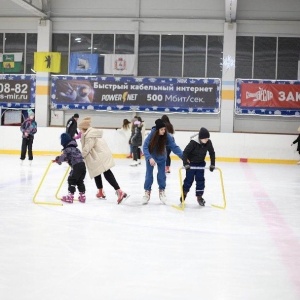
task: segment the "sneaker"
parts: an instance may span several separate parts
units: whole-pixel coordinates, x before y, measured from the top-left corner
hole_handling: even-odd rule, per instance
[[[197,200],[200,206],[205,206],[205,200],[201,197],[203,196],[197,196]]]
[[[67,195],[62,197],[61,200],[62,201],[68,203],[73,203],[74,198],[74,194],[70,193]]]
[[[147,190],[145,190],[145,193],[142,200],[143,201],[143,205],[149,204],[148,203],[150,199],[150,197],[151,191]]]
[[[104,193],[103,189],[99,189],[97,194],[96,195],[97,198],[105,199],[106,197],[105,193]]]
[[[128,195],[120,189],[116,191],[117,197],[118,195],[117,203],[119,204],[125,199],[129,196]]]
[[[79,198],[78,199],[81,203],[85,203],[86,199],[86,196],[84,192],[80,192],[79,194]]]
[[[165,173],[170,173],[170,168],[171,167],[167,166],[165,168]]]
[[[160,201],[164,204],[166,204],[167,200],[165,193],[165,191],[163,190],[159,190],[159,197]]]
[[[185,200],[187,196],[187,192],[185,191],[183,191],[184,200]],[[182,204],[182,196],[180,196],[180,201]]]
[[[129,165],[132,166],[138,166],[139,162],[138,164],[138,161],[131,161],[133,162]]]

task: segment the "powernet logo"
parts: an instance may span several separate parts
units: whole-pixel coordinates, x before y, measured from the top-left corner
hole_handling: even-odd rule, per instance
[[[110,102],[116,102],[120,101],[124,103],[128,101],[136,101],[137,99],[137,95],[139,94],[131,94],[127,91],[124,92],[119,94],[103,94],[101,97],[101,101]]]

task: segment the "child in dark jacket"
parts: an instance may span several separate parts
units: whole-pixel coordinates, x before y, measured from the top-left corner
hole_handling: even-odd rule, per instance
[[[133,160],[133,162],[129,165],[132,166],[137,166],[142,163],[141,162],[140,160],[141,158],[141,151],[139,147],[142,146],[142,130],[143,124],[139,120],[135,120],[133,124],[133,129],[132,134],[130,140],[132,148]]]
[[[86,173],[86,167],[81,153],[75,140],[73,140],[69,134],[63,133],[61,136],[61,144],[63,147],[62,154],[56,157],[54,161],[60,165],[63,162],[67,162],[71,166],[71,170],[69,174],[68,181],[68,191],[69,191],[68,195],[62,197],[61,201],[69,203],[73,203],[74,198],[74,194],[76,190],[77,185],[79,192],[79,196],[78,200],[83,203],[86,201],[84,180]]]
[[[20,158],[21,160],[21,164],[25,159],[27,150],[28,148],[28,155],[29,163],[31,164],[33,157],[32,147],[35,133],[37,132],[37,124],[35,120],[34,121],[35,116],[34,112],[32,110],[28,110],[28,117],[22,124],[20,128],[20,129],[22,133],[22,139],[21,154]]]
[[[294,140],[291,145],[292,146],[297,143],[297,150],[299,153],[300,156],[300,134],[299,134],[297,138],[297,139]],[[300,127],[299,127],[297,131],[300,133]],[[300,160],[296,163],[299,165],[300,165]]]
[[[209,154],[211,163],[209,168],[212,173],[215,168],[215,152],[211,141],[209,132],[206,128],[202,127],[199,132],[198,139],[192,140],[189,143],[186,147],[183,152],[183,163],[186,170],[186,177],[183,184],[183,195],[185,199],[192,185],[194,180],[196,181],[196,195],[199,205],[204,206],[205,202],[202,196],[203,196],[205,185],[204,168],[206,165],[205,159],[207,151]],[[180,201],[182,202],[182,197],[180,197]]]

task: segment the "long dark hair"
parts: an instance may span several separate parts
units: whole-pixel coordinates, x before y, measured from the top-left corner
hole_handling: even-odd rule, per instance
[[[161,120],[165,123],[167,132],[171,134],[174,134],[174,128],[169,119],[167,115],[163,115],[161,118]]]
[[[156,150],[157,154],[164,154],[166,150],[167,133],[165,131],[164,135],[160,135],[159,132],[159,130],[156,130],[153,135],[150,141],[149,146],[149,152],[152,153]]]
[[[124,119],[123,122],[122,128],[126,130],[130,128],[130,121],[128,119]]]

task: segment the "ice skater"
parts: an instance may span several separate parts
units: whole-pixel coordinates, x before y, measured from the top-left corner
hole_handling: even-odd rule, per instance
[[[297,143],[297,150],[300,156],[300,134],[299,133],[298,138],[297,136],[297,139],[294,140],[291,145],[292,146]],[[299,126],[297,130],[298,132],[300,133],[300,128]],[[300,165],[300,160],[296,163],[299,165]]]
[[[182,151],[178,145],[175,142],[171,135],[166,132],[166,124],[160,119],[155,120],[155,124],[150,133],[145,140],[143,147],[144,154],[146,162],[146,174],[145,178],[144,187],[145,193],[143,197],[143,204],[147,204],[149,202],[153,181],[153,174],[154,166],[157,165],[157,180],[159,188],[159,198],[162,203],[166,204],[167,200],[165,192],[166,184],[166,176],[165,172],[166,160],[166,147],[169,147],[173,153],[177,155],[180,158],[182,158]]]
[[[103,190],[103,186],[101,174],[103,173],[104,177],[115,190],[117,195],[117,203],[119,204],[128,197],[128,194],[123,191],[116,180],[114,174],[110,169],[115,165],[113,158],[112,153],[103,137],[103,130],[96,129],[91,126],[91,117],[86,117],[80,122],[78,126],[81,131],[82,154],[85,160],[88,171],[91,178],[94,178],[98,191],[95,197],[105,199],[106,196]]]
[[[183,195],[184,199],[185,199],[192,185],[194,180],[196,181],[196,191],[195,191],[198,204],[201,206],[205,206],[205,201],[203,197],[205,186],[204,168],[206,165],[205,158],[208,151],[210,158],[210,165],[209,169],[212,173],[215,168],[215,153],[213,145],[210,139],[210,133],[206,128],[202,127],[199,132],[198,137],[193,140],[191,140],[184,150],[183,153],[183,164],[186,170],[186,177],[183,184]],[[182,202],[182,195],[180,198],[180,202]]]
[[[34,121],[35,116],[34,112],[32,110],[28,110],[28,117],[22,124],[20,128],[20,129],[22,133],[22,138],[21,155],[20,157],[21,161],[21,165],[25,159],[28,148],[28,155],[29,162],[30,166],[33,159],[33,155],[32,148],[34,137],[37,131],[37,124],[35,120]]]
[[[63,162],[67,162],[71,166],[71,170],[68,177],[68,195],[62,197],[61,200],[68,203],[73,203],[75,190],[77,186],[79,192],[79,196],[78,200],[83,203],[86,201],[85,188],[84,180],[86,173],[86,167],[81,153],[75,140],[73,140],[69,134],[63,133],[61,136],[61,144],[63,147],[61,155],[56,157],[54,161],[59,164]]]

